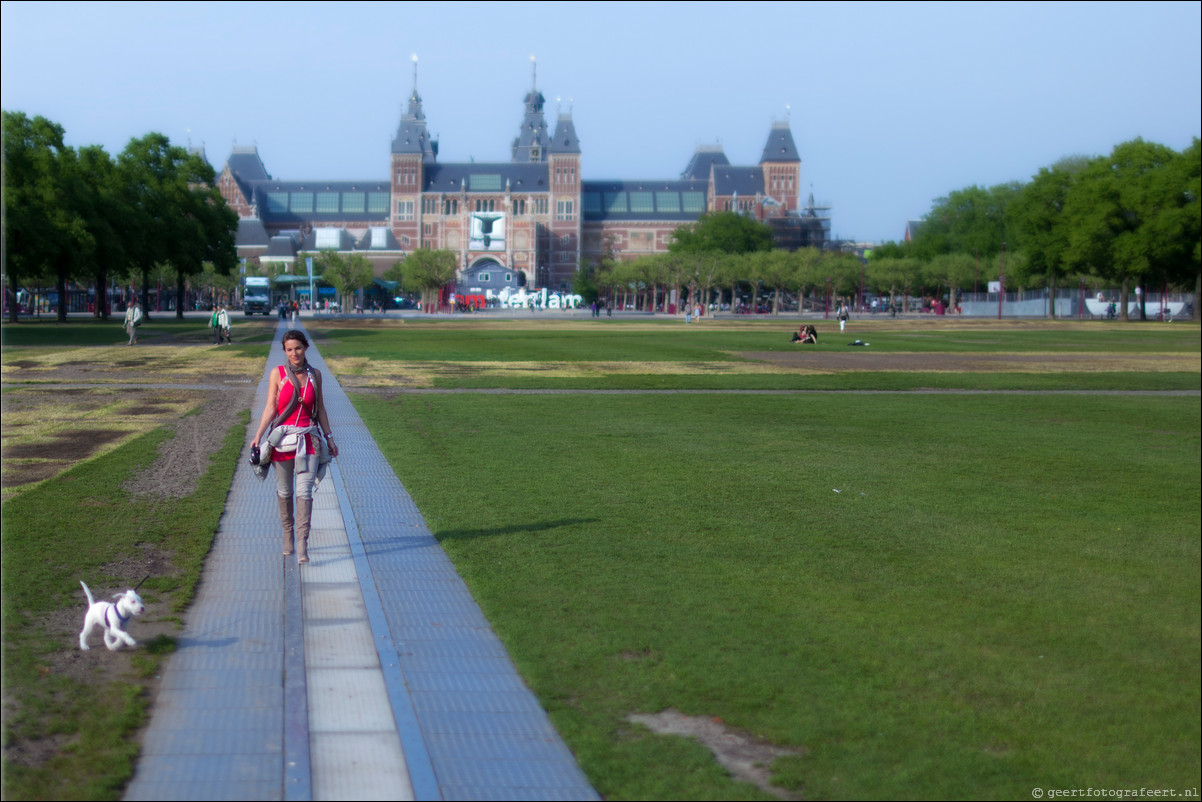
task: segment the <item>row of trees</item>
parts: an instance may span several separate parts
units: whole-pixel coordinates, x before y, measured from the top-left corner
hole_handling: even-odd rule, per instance
[[[636,308],[655,309],[665,305],[664,297],[705,304],[715,297],[731,297],[731,308],[737,308],[743,297],[752,310],[769,303],[773,313],[779,313],[788,295],[820,297],[855,295],[866,275],[865,266],[856,255],[805,248],[793,252],[776,250],[729,253],[718,251],[681,252],[640,256],[632,260],[614,263],[609,269],[595,272],[593,282],[601,294],[612,295],[620,305],[633,304]]]
[[[441,289],[455,280],[458,270],[458,257],[453,251],[418,249],[393,264],[383,275],[384,280],[397,282],[399,286],[411,291],[421,291],[423,309],[436,309],[438,295]],[[315,271],[321,275],[323,281],[330,284],[344,301],[346,297],[370,285],[374,278],[372,265],[363,255],[355,253],[348,254],[331,251],[321,251],[314,260]]]
[[[1042,169],[1027,183],[1011,183],[988,188],[970,186],[936,200],[909,243],[890,243],[874,249],[869,273],[895,273],[898,284],[930,282],[954,293],[968,286],[973,276],[1003,277],[1005,286],[1053,289],[1071,282],[1106,283],[1122,288],[1120,308],[1125,316],[1132,287],[1202,290],[1202,152],[1198,138],[1182,152],[1140,139],[1117,145],[1109,155],[1090,158],[1075,155]]]
[[[805,248],[790,252],[775,249],[771,227],[734,212],[716,212],[703,214],[697,223],[677,227],[667,253],[645,255],[619,262],[610,247],[597,262],[583,265],[576,276],[575,291],[589,300],[600,295],[614,296],[619,305],[631,304],[644,309],[666,308],[665,297],[707,305],[716,292],[720,298],[729,293],[734,308],[745,296],[751,309],[759,308],[762,302],[770,299],[773,312],[779,312],[787,295],[851,295],[857,292],[864,278],[864,264],[853,254]]]
[[[106,290],[110,282],[140,279],[144,306],[148,306],[148,289],[155,274],[173,274],[177,290],[176,316],[182,316],[186,279],[207,269],[216,275],[228,275],[236,264],[235,239],[238,218],[215,189],[213,169],[202,156],[171,144],[165,135],[152,133],[131,141],[115,159],[98,145],[76,149],[64,144],[63,127],[40,116],[31,119],[22,113],[3,111],[4,263],[10,320],[17,320],[16,291],[25,283],[53,283],[59,293],[58,319],[66,321],[66,288],[69,281],[96,285],[96,316],[107,317]]]

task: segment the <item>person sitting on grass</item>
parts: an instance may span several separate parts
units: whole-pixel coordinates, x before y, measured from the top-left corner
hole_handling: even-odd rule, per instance
[[[794,333],[791,342],[795,344],[817,344],[817,337],[816,328],[812,325],[804,324],[800,326],[799,331]]]

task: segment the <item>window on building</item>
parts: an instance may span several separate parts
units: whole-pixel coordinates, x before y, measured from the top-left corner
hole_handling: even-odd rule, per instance
[[[604,208],[606,212],[613,213],[622,213],[627,212],[627,200],[625,192],[605,192],[603,198]]]
[[[342,213],[360,214],[364,213],[365,207],[365,194],[361,192],[344,192],[342,195]]]
[[[482,272],[477,274],[477,281],[480,283],[487,283],[491,281],[491,277],[490,273],[486,272]]]
[[[475,212],[491,212],[495,210],[495,199],[476,199],[475,204]]]
[[[534,199],[534,213],[538,215],[547,215],[549,207],[548,203],[548,199],[544,198]]]
[[[675,192],[655,192],[655,199],[658,212],[673,213],[679,213],[681,210],[679,193]]]
[[[433,215],[438,213],[440,204],[437,198],[423,198],[422,203],[422,215]]]
[[[681,192],[682,200],[682,211],[686,213],[701,213],[705,211],[705,194],[702,192]]]
[[[428,237],[432,236],[433,232],[433,228],[432,224],[424,223],[423,226],[423,236]]]
[[[388,229],[383,227],[371,227],[371,250],[386,250],[388,247]]]
[[[449,216],[458,214],[458,199],[445,199],[443,205],[443,213],[445,216]]]
[[[414,220],[414,202],[410,200],[397,201],[397,219],[404,221],[410,221]]]
[[[367,200],[367,211],[371,214],[378,214],[387,215],[389,208],[390,193],[384,192],[369,192]]]
[[[469,174],[469,190],[478,192],[501,191],[502,187],[501,174]]]
[[[513,213],[520,216],[525,214],[525,199],[519,199],[514,201],[513,202]]]
[[[267,198],[267,211],[270,213],[284,213],[288,212],[289,204],[289,195],[284,191],[279,193],[268,193]]]
[[[313,213],[314,195],[310,192],[294,192],[290,194],[289,209],[294,213]]]
[[[654,212],[653,201],[653,194],[650,192],[629,192],[630,211],[637,213],[650,213]]]
[[[598,213],[602,211],[602,206],[601,193],[595,192],[584,192],[582,195],[582,210],[586,213]]]
[[[574,219],[574,203],[570,200],[559,200],[557,203],[557,212],[556,219],[562,221],[569,221]]]
[[[341,230],[334,228],[319,228],[315,230],[315,246],[318,250],[341,249]]]
[[[339,193],[335,192],[320,192],[316,194],[315,212],[319,213],[328,214],[335,214],[339,212]]]

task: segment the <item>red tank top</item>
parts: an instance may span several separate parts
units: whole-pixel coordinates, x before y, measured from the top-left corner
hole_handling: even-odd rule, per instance
[[[307,373],[303,379],[299,378],[302,387],[301,402],[293,413],[280,424],[304,427],[313,426],[316,400],[315,384]],[[295,392],[292,382],[287,378],[286,365],[278,366],[280,385],[277,401],[277,415],[283,412],[288,406]],[[295,458],[295,450],[282,451],[278,450],[272,452],[272,461],[283,461]],[[311,451],[313,445],[311,440],[309,446]]]

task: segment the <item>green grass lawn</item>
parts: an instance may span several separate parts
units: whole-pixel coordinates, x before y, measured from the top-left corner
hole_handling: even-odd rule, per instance
[[[552,361],[613,360],[643,362],[734,360],[736,351],[798,350],[788,341],[799,320],[787,316],[774,319],[737,320],[689,326],[670,318],[605,321],[590,325],[580,321],[570,325],[513,320],[486,320],[475,326],[420,320],[390,327],[346,328],[313,321],[309,331],[324,341],[322,352],[327,357],[349,354],[376,359],[438,360],[463,361],[514,360]],[[817,321],[821,336],[816,350],[845,350],[848,342],[861,338],[869,340],[873,350],[891,352],[1027,352],[1198,353],[1201,329],[1196,325],[1127,325],[1123,327],[1068,324],[1064,326],[960,329],[913,326],[889,329],[883,320],[840,335],[832,322]]]
[[[806,749],[805,756],[778,760],[779,781],[808,798],[1027,798],[1032,787],[1196,787],[1199,775],[1199,399],[1193,398],[954,396],[463,396],[354,399],[394,467],[601,794],[612,799],[734,798],[744,794],[706,766],[699,748],[640,731],[624,717],[672,708],[720,719],[774,743]]]
[[[142,641],[140,648],[115,657],[125,668],[125,679],[87,682],[57,674],[51,667],[64,650],[77,649],[75,638],[53,631],[51,623],[62,610],[70,610],[73,626],[82,622],[83,596],[78,580],[85,579],[93,590],[127,587],[141,577],[113,576],[105,567],[152,549],[170,556],[171,572],[148,577],[140,592],[147,603],[169,600],[171,613],[181,616],[190,601],[222,511],[248,418],[245,414],[226,431],[212,434],[224,440],[196,491],[184,499],[134,498],[121,486],[132,473],[152,462],[166,432],[156,429],[3,502],[3,591],[4,745],[6,753],[3,787],[5,799],[117,799],[132,773],[138,745],[135,735],[145,723],[149,699],[140,680],[154,675],[162,659],[174,648],[171,638]],[[25,752],[53,749],[52,757],[36,765],[7,759],[9,748],[16,747]]]
[[[902,371],[813,376],[675,374],[670,363],[737,362],[739,352],[781,349],[792,320],[750,326],[625,325],[617,321],[582,326],[399,324],[370,328],[309,327],[326,360],[660,362],[658,374],[509,380],[464,373],[439,385],[575,389],[824,389],[807,393],[351,395],[360,413],[597,789],[608,799],[763,799],[766,794],[731,780],[701,745],[630,724],[627,715],[672,709],[710,717],[801,754],[775,761],[776,782],[805,798],[1031,798],[1031,788],[1197,788],[1200,783],[1200,412],[1197,395],[919,394],[906,389],[1198,390],[1198,372],[910,374]],[[81,689],[59,688],[38,669],[51,644],[34,625],[44,606],[78,605],[77,577],[145,541],[174,549],[193,576],[223,505],[228,476],[215,469],[193,499],[144,507],[118,489],[125,475],[154,458],[154,432],[4,503],[5,693],[27,697],[29,715],[5,716],[5,733],[85,731],[45,773],[5,777],[5,798],[114,798],[131,766],[120,739],[142,720],[136,686],[115,689],[113,710],[84,725]],[[1199,327],[1173,326],[873,330],[872,347],[884,350],[1197,354]],[[75,324],[3,327],[5,346],[112,345],[111,331]],[[247,325],[243,352],[263,354],[270,330]],[[231,469],[246,421],[235,425],[217,462]],[[168,321],[163,334],[187,343],[197,323]],[[111,554],[90,536],[98,527],[115,532]],[[191,586],[156,587],[148,592],[188,595]],[[131,516],[140,523],[136,535],[120,528]]]
[[[625,716],[666,710],[712,717],[804,755],[776,761],[777,782],[808,798],[1027,798],[1040,787],[1197,787],[1199,776],[1199,398],[1043,395],[568,395],[353,396],[356,406],[597,788],[608,799],[760,799],[759,791],[731,782],[699,745],[632,726]],[[332,330],[323,355],[363,353],[391,359],[446,358],[460,334],[405,331],[371,336]],[[481,349],[503,360],[564,351],[563,337],[527,336],[495,339]],[[671,347],[601,339],[578,347],[582,359],[671,352]],[[1143,343],[1148,350],[1197,349],[1196,331],[1176,345],[1157,331]],[[1128,386],[1126,374],[1088,374],[1097,389]],[[1011,341],[1007,350],[1044,350],[1051,341],[1041,332],[1031,342]],[[704,353],[731,351],[719,335]],[[1094,334],[1081,348],[1108,349]],[[1053,374],[1047,389],[1073,385]],[[1158,374],[1132,374],[1147,388]],[[1014,385],[994,375],[994,389]]]

